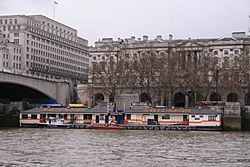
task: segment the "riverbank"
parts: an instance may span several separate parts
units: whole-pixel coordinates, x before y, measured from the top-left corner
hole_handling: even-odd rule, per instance
[[[0,127],[19,127],[19,114],[13,114],[10,113],[6,114],[0,114]]]

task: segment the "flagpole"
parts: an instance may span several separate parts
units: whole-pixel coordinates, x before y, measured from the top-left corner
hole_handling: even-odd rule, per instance
[[[53,12],[54,16],[54,20],[55,18],[55,8],[56,2],[54,0],[54,14]]]

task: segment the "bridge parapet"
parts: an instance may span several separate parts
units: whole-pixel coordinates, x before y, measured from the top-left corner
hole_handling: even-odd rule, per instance
[[[30,76],[12,73],[4,72],[0,71],[0,83],[10,83],[19,85],[27,87],[35,90],[47,96],[52,99],[57,101],[57,103],[66,104],[70,102],[71,90],[70,83],[66,81],[55,81],[47,80],[43,78],[37,78]]]

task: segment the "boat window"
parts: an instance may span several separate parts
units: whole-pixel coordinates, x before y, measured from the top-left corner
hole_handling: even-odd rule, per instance
[[[84,114],[84,118],[82,119],[87,120],[92,119],[92,114]]]
[[[190,116],[193,118],[196,116],[194,115]]]
[[[28,114],[22,114],[22,119],[27,119],[28,118]]]
[[[203,115],[200,115],[200,118],[203,118]]]
[[[31,117],[31,119],[37,119],[37,115],[32,114]]]
[[[195,118],[195,120],[200,120],[200,118]]]
[[[131,120],[131,114],[127,114],[126,116],[127,120]]]
[[[100,120],[104,120],[104,114],[100,114]]]
[[[169,114],[165,114],[167,115],[162,116],[162,119],[170,119],[170,115]]]
[[[208,120],[211,121],[212,121],[216,120],[216,116],[214,115],[210,115],[209,117],[208,115]]]
[[[64,119],[67,119],[67,114],[65,114],[64,117]]]

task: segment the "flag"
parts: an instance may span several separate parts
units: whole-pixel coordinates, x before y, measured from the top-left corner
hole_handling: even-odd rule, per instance
[[[55,0],[54,3],[54,4],[58,4]]]

